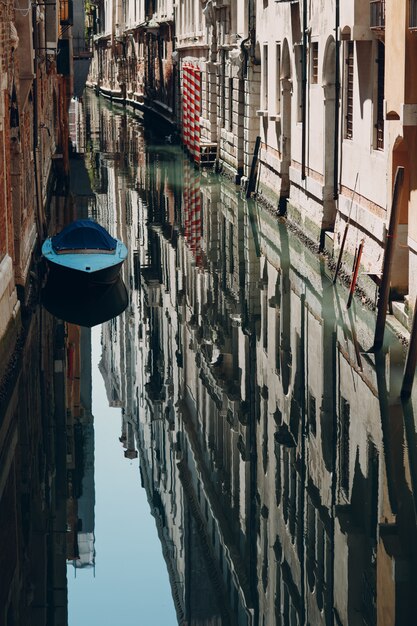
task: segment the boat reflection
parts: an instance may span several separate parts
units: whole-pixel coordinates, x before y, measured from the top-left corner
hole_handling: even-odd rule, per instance
[[[115,283],[107,285],[81,285],[77,282],[63,282],[55,276],[50,275],[42,292],[42,303],[49,313],[62,320],[81,326],[90,328],[105,322],[118,316],[126,309],[128,302],[128,295],[126,287],[120,276]]]

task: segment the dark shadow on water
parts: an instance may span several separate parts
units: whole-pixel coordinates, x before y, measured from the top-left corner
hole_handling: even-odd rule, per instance
[[[105,285],[82,287],[74,283],[63,283],[50,276],[42,292],[42,305],[54,316],[65,321],[85,327],[93,327],[116,317],[126,309],[128,302],[128,293],[123,280],[119,277],[117,281],[110,285]]]

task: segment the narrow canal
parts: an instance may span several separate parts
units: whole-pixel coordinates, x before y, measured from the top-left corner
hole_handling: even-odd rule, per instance
[[[298,625],[415,625],[417,564],[417,388],[407,403],[399,401],[405,353],[394,324],[386,327],[384,349],[372,353],[376,316],[358,297],[347,310],[347,288],[334,284],[325,260],[308,249],[284,222],[241,195],[239,188],[209,171],[195,169],[171,137],[157,141],[134,115],[88,93],[72,106],[72,145],[70,190],[55,189],[50,218],[61,226],[66,216],[94,218],[128,246],[129,254],[122,270],[130,301],[124,313],[91,329],[54,319],[34,295],[13,369],[1,390],[0,592],[1,624],[168,626],[176,624],[249,626]]]

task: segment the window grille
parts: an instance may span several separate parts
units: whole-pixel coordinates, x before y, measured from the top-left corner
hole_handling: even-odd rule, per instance
[[[385,58],[385,47],[382,42],[378,42],[377,79],[377,106],[376,117],[377,117],[375,126],[376,128],[376,147],[379,151],[384,149],[384,80]]]
[[[354,75],[354,44],[351,40],[347,42],[346,59],[346,109],[345,138],[349,139],[353,139],[353,97]]]
[[[318,42],[312,42],[311,47],[310,55],[311,71],[311,84],[317,84],[318,82]]]

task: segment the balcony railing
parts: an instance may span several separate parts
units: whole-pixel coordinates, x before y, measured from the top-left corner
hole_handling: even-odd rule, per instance
[[[410,0],[410,4],[409,23],[409,28],[417,31],[417,0]]]
[[[380,30],[385,29],[385,0],[370,0],[370,25],[371,29]]]

